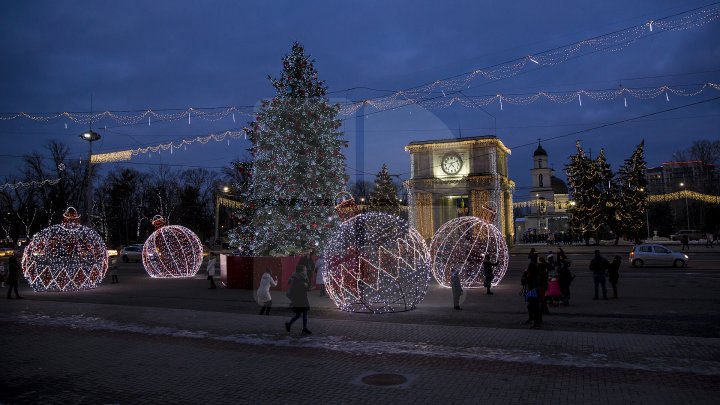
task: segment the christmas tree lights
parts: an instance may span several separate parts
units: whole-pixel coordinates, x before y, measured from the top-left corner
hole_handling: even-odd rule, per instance
[[[163,217],[156,215],[152,222],[156,229],[148,238],[143,247],[142,260],[147,273],[154,278],[172,278],[193,277],[199,271],[203,256],[202,244],[197,236],[187,228],[177,225],[167,225]]]
[[[357,215],[342,223],[329,240],[324,252],[326,269],[325,278],[325,287],[329,296],[340,310],[351,312],[386,313],[412,310],[425,297],[430,277],[430,256],[426,245],[420,234],[405,221],[396,216],[377,212],[370,212]]]
[[[342,125],[337,118],[338,106],[330,104],[326,97],[327,90],[323,82],[319,80],[311,58],[306,55],[302,46],[295,42],[290,53],[283,60],[283,69],[279,78],[270,80],[278,93],[270,101],[264,101],[255,121],[246,130],[253,145],[253,161],[249,204],[254,207],[251,228],[254,232],[252,240],[252,250],[255,255],[283,256],[297,254],[311,248],[321,248],[339,221],[334,211],[334,196],[343,189],[347,180],[345,172],[344,156],[339,148],[345,143],[337,129]]]
[[[102,239],[94,230],[79,224],[79,216],[73,207],[69,207],[64,214],[64,223],[53,225],[39,232],[34,236],[24,252],[22,260],[22,267],[24,276],[35,291],[75,291],[95,288],[102,280],[107,270],[108,264],[108,254],[105,244]]]
[[[493,263],[498,262],[493,269],[493,276],[492,286],[498,285],[506,273],[509,260],[507,245],[501,232],[491,223],[493,219],[486,220],[471,216],[456,218],[443,224],[433,237],[430,248],[430,253],[432,260],[432,273],[437,282],[444,287],[450,287],[450,277],[453,270],[460,269],[460,280],[463,288],[482,288],[484,283],[484,275],[482,263],[485,256],[489,256]]]

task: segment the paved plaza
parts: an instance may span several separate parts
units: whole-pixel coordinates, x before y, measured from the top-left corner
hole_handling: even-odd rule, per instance
[[[514,248],[508,273],[492,297],[479,290],[470,291],[459,312],[452,309],[451,291],[433,285],[421,305],[414,311],[382,315],[352,314],[338,311],[328,298],[311,291],[310,336],[299,336],[299,324],[288,334],[282,325],[291,315],[284,293],[275,292],[272,316],[262,316],[250,290],[210,289],[202,276],[183,280],[151,280],[137,263],[121,266],[119,284],[104,283],[96,290],[73,293],[33,293],[26,285],[20,288],[25,300],[2,300],[1,315],[4,361],[0,403],[121,403],[604,403],[716,403],[720,388],[720,248],[694,250],[688,269],[621,267],[620,300],[592,301],[592,279],[587,267],[593,247],[566,248],[574,266],[573,298],[569,307],[552,308],[541,329],[528,329],[523,299],[518,295],[520,272],[525,265],[528,246]],[[605,257],[627,256],[627,247],[601,247]]]

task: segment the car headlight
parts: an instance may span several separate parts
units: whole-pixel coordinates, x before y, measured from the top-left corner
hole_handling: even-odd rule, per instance
[[[683,255],[685,259],[689,259],[690,258],[686,255]]]

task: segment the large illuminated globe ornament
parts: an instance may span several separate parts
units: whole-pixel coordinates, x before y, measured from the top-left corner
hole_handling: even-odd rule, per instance
[[[396,216],[382,213],[372,212],[357,215],[343,222],[329,240],[324,252],[326,269],[325,276],[325,287],[328,295],[341,310],[352,312],[385,313],[412,310],[425,297],[430,279],[429,253],[425,242],[418,232],[402,219]]]
[[[493,269],[493,277],[492,286],[498,285],[506,273],[509,259],[507,245],[501,232],[489,221],[472,216],[454,218],[446,223],[437,231],[432,240],[430,250],[432,261],[432,273],[437,282],[444,287],[450,287],[450,277],[453,269],[460,269],[460,280],[463,288],[482,288],[485,280],[482,263],[485,256],[489,255],[492,263],[499,262]]]
[[[163,217],[156,215],[152,222],[156,229],[148,238],[144,244],[142,258],[146,271],[152,278],[172,278],[193,277],[199,271],[203,257],[203,249],[199,238],[187,228],[179,225],[167,225]]]
[[[49,291],[75,291],[95,288],[102,280],[106,273],[108,265],[108,253],[104,242],[97,232],[79,223],[80,217],[74,207],[69,207],[64,214],[64,219],[63,223],[50,226],[35,234],[30,243],[25,249],[22,260],[23,273],[33,290],[40,292]]]

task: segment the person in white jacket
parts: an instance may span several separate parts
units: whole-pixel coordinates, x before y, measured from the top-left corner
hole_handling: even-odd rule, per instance
[[[266,269],[262,276],[259,287],[257,291],[257,301],[263,305],[259,314],[260,315],[269,315],[272,304],[272,298],[270,294],[270,287],[276,287],[278,282],[277,277],[272,276],[270,269]]]

